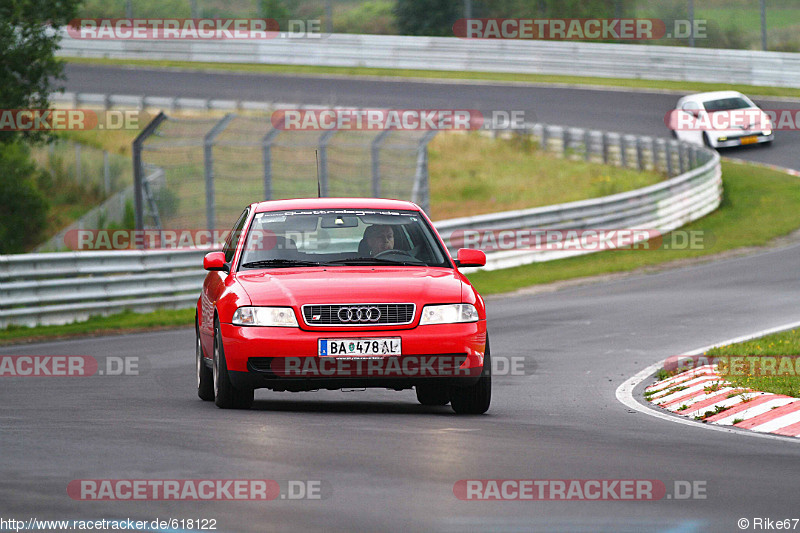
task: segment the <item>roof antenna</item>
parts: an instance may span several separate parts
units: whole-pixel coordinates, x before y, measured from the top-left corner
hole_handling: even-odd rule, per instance
[[[321,198],[321,188],[320,181],[319,164],[318,151],[316,148],[315,150],[316,168],[317,172],[318,198]]]

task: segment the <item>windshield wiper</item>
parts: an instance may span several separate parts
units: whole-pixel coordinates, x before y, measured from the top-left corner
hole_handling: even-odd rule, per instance
[[[388,264],[393,265],[423,265],[425,264],[422,260],[417,260],[413,262],[407,261],[398,261],[384,258],[366,257],[356,257],[354,258],[340,259],[327,262],[324,264],[361,265]]]
[[[320,266],[320,262],[299,260],[283,259],[271,259],[267,260],[261,260],[244,263],[242,266],[246,268],[258,268],[281,267],[308,266]]]

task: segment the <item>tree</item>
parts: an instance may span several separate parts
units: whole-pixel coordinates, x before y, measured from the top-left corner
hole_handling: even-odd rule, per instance
[[[397,20],[398,31],[402,35],[453,36],[452,26],[458,19],[463,17],[463,0],[397,0],[394,10]]]
[[[58,82],[64,79],[62,62],[53,56],[58,47],[59,37],[52,29],[66,25],[75,16],[80,0],[1,0],[0,5],[0,89],[0,109],[49,109],[49,97],[51,93],[61,89]],[[0,135],[0,147],[21,137],[30,142],[40,141],[49,138],[49,132],[24,132],[2,131]]]
[[[38,170],[30,157],[29,148],[21,142],[0,144],[0,166],[2,173],[0,180],[0,254],[17,253],[24,252],[27,245],[37,241],[45,227],[49,205],[43,194],[37,187],[37,181],[43,171]]]

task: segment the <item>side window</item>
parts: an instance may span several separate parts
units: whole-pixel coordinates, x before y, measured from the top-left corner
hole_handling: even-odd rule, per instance
[[[230,263],[232,261],[235,254],[236,246],[248,216],[248,209],[245,209],[237,221],[228,237],[223,250],[226,262]]]

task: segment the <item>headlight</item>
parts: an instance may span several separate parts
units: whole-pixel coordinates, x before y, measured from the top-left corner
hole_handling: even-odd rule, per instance
[[[232,324],[243,326],[266,326],[289,327],[298,327],[298,323],[293,309],[289,307],[240,307],[235,312],[232,319]]]
[[[762,131],[762,133],[763,135],[768,136],[772,134],[772,130],[770,129],[766,129]]]
[[[470,304],[449,304],[445,305],[428,305],[423,308],[420,325],[460,323],[474,322],[478,321],[478,313],[475,307]]]

